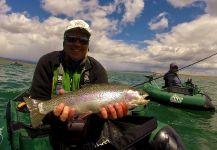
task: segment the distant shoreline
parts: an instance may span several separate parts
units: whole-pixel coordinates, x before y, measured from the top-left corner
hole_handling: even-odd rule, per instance
[[[152,72],[150,71],[151,72],[147,71],[129,71],[125,70],[127,71],[115,70],[107,70],[110,72],[120,72],[134,74],[145,74],[154,75],[152,74],[159,76],[163,76],[163,73]],[[30,64],[35,64],[38,62],[28,61],[16,59],[15,59],[0,57],[0,61],[1,59],[3,60],[15,62],[19,62],[20,64],[20,62]],[[179,75],[184,76],[191,76],[204,77],[208,77],[217,78],[217,76],[208,75],[200,74],[196,73],[198,74],[191,74],[179,73]]]
[[[0,59],[6,60],[14,62],[19,62],[31,64],[36,64],[36,62],[23,60],[18,59],[14,59],[10,58],[0,57]]]
[[[162,76],[165,74],[161,73],[154,72],[142,71],[117,71],[120,72],[134,74],[148,74],[153,75],[154,73],[155,77],[157,75],[158,76]],[[204,77],[208,77],[217,78],[217,76],[206,75],[202,74],[186,74],[188,73],[184,74],[185,73],[179,73],[179,75],[184,76],[191,76]],[[111,71],[116,72],[117,70],[114,71],[112,70],[109,71],[113,72]]]

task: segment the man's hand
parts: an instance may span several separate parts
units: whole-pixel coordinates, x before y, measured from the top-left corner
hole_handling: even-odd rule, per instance
[[[115,105],[111,105],[111,104],[106,107],[101,108],[101,111],[99,115],[100,117],[106,119],[110,119],[114,120],[115,119],[122,118],[122,117],[127,115],[128,111],[128,108],[126,103],[124,102],[120,102],[118,103],[113,104]]]
[[[116,103],[113,105],[111,105],[111,104],[106,107],[102,107],[100,112],[99,115],[101,118],[108,119],[112,119],[112,120],[116,119],[121,118],[127,115],[128,111],[127,104],[123,102],[119,102],[121,103]],[[60,120],[64,122],[64,121],[68,120],[74,116],[76,111],[74,108],[70,108],[69,106],[65,106],[64,103],[62,103],[55,107],[55,109],[53,111],[54,115],[60,119]]]
[[[70,106],[65,106],[64,103],[62,103],[55,107],[54,111],[53,109],[53,114],[57,117],[62,121],[64,122],[64,121],[68,120],[74,116],[75,114],[75,109],[73,108],[68,107]]]
[[[64,103],[62,103],[55,107],[54,111],[53,109],[53,113],[56,117],[60,118],[58,119],[64,122],[75,115],[75,110],[74,108],[70,108],[70,107],[64,105]],[[58,92],[57,94],[59,95],[63,95],[65,92],[65,90],[61,88]]]

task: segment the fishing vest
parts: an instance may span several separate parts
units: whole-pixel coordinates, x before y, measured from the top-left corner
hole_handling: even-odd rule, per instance
[[[65,72],[61,63],[60,64],[60,65],[56,70],[55,69],[53,75],[54,73],[52,84],[52,94],[58,94],[58,92],[61,88],[65,90],[66,91],[74,91],[79,89],[80,87],[80,81],[83,74],[84,74],[84,84],[86,84],[90,83],[90,80],[89,75],[90,75],[89,71],[84,68],[86,67],[80,67],[76,69],[74,73],[73,73],[67,70]],[[88,62],[89,64],[89,61]]]

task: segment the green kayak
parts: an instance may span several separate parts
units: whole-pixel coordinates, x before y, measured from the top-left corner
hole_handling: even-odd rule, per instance
[[[6,117],[0,118],[0,150],[52,150],[53,148],[50,143],[50,133],[52,129],[48,126],[41,126],[38,128],[32,128],[27,107],[19,106],[22,104],[24,96],[28,96],[28,92],[24,92],[16,98],[8,102],[7,109],[5,116]],[[174,129],[169,125],[168,125],[156,120],[155,118],[150,116],[146,116],[148,110],[143,107],[138,107],[133,110],[129,112],[129,116],[138,117],[142,116],[143,118],[147,118],[147,123],[142,126],[145,130],[149,128],[152,129],[147,132],[143,140],[139,143],[143,142],[149,149],[157,149],[161,150],[162,149],[166,150],[173,149],[178,149],[183,150],[184,148],[183,144],[181,139]],[[141,120],[137,119],[138,122],[141,122]],[[156,126],[153,129],[152,126]],[[141,129],[138,133],[141,133]],[[140,144],[140,148],[143,144]],[[148,149],[145,146],[144,149]],[[149,118],[154,118],[154,119]]]
[[[186,83],[181,86],[176,86],[168,88],[159,87],[158,85],[150,82],[146,82],[142,88],[142,89],[148,93],[150,97],[150,100],[158,102],[164,104],[171,105],[177,107],[182,107],[191,109],[202,110],[214,111],[216,109],[215,108],[211,101],[212,101],[210,97],[206,94],[201,91],[196,85],[190,84],[186,84]]]

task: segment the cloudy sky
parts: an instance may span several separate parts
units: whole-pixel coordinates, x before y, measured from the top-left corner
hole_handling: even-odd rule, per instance
[[[168,67],[171,62],[175,62],[179,64],[180,68],[193,63],[217,52],[217,0],[106,0],[32,0],[0,0],[0,57],[14,58],[33,61],[37,62],[40,57],[45,54],[52,51],[61,50],[64,30],[68,22],[72,19],[83,19],[89,23],[93,32],[91,38],[89,54],[97,59],[109,70],[151,71],[163,72],[167,71]],[[197,73],[209,75],[217,75],[217,55],[179,72],[184,73]]]

